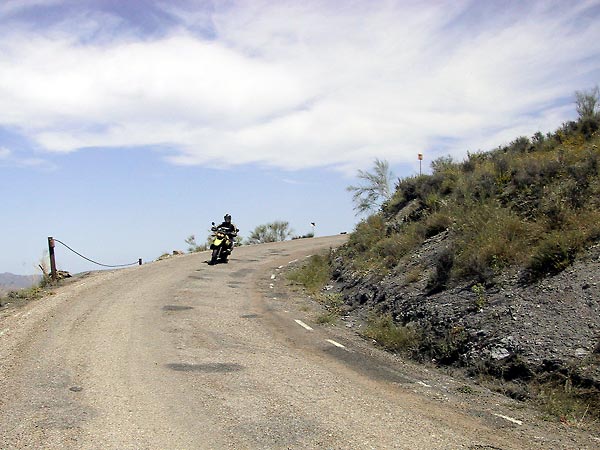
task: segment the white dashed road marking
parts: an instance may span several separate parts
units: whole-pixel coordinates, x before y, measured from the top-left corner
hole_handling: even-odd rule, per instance
[[[292,264],[298,262],[298,259],[294,259],[296,260],[293,260],[289,262],[288,263],[288,264]]]
[[[523,423],[522,421],[506,416],[499,414],[494,413],[493,415],[519,425],[522,425]]]
[[[272,273],[271,278],[273,281],[276,277],[276,275],[274,274],[273,275]]]
[[[343,345],[333,340],[327,339],[326,341],[331,344],[337,347],[345,349],[347,348]]]
[[[307,330],[311,331],[314,329],[312,328],[303,322],[299,320],[296,319],[295,322],[299,325],[306,329]]]

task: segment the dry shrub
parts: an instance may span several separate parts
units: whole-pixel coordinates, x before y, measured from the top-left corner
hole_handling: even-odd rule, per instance
[[[584,249],[588,243],[597,241],[600,237],[600,211],[596,210],[566,211],[563,226],[559,229],[542,234],[540,239],[533,248],[528,262],[526,266],[528,279],[534,280],[561,272],[572,264],[576,258],[578,253]]]
[[[457,276],[466,277],[476,277],[482,282],[490,282],[495,272],[504,267],[525,261],[527,249],[535,235],[538,226],[525,222],[507,208],[503,208],[493,205],[488,205],[467,210],[460,218],[457,243],[459,251],[456,260],[455,272]]]
[[[351,234],[348,242],[345,247],[346,250],[356,253],[368,252],[381,237],[386,235],[386,227],[382,216],[378,214],[371,216],[357,224],[355,231]]]
[[[540,382],[538,381],[531,384],[530,388],[532,397],[536,403],[540,405],[543,411],[549,416],[560,420],[561,422],[574,425],[578,425],[600,419],[600,397],[597,388],[579,386],[568,377],[562,377],[563,379],[557,379]]]
[[[435,269],[428,280],[427,287],[428,293],[431,294],[442,291],[446,288],[451,276],[452,270],[454,266],[454,250],[450,248],[446,248],[438,255],[435,264]]]
[[[389,351],[398,352],[409,352],[418,350],[420,342],[420,334],[414,328],[405,326],[397,325],[394,321],[390,314],[382,316],[370,316],[368,324],[363,334],[366,337],[374,340],[380,345]]]
[[[405,278],[405,282],[409,284],[419,281],[423,273],[423,269],[424,268],[419,265],[418,265],[408,270],[410,271],[406,272]]]
[[[320,291],[330,280],[332,272],[329,257],[321,255],[314,255],[309,258],[308,262],[300,267],[290,271],[287,275],[288,280],[303,286],[309,292],[314,294]]]
[[[449,228],[452,224],[452,218],[447,214],[441,212],[437,212],[428,216],[425,220],[425,229],[424,233],[426,238],[434,236],[444,231]]]

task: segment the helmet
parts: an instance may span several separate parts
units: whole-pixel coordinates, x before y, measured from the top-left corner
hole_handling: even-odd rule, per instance
[[[231,216],[230,214],[226,214],[224,217],[225,222],[229,223],[230,221],[231,223]]]

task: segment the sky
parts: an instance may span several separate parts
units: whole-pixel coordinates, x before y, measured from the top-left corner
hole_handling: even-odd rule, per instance
[[[376,157],[388,161],[397,179],[428,172],[431,161],[449,155],[459,162],[470,152],[491,150],[522,136],[551,132],[576,116],[573,93],[594,88],[600,79],[600,0],[516,0],[380,1],[288,0],[204,1],[180,0],[3,0],[0,7],[0,273],[33,274],[47,254],[47,236],[53,236],[89,258],[110,266],[154,259],[166,252],[188,249],[184,239],[193,234],[204,243],[212,220],[218,222],[229,212],[244,238],[257,226],[277,220],[288,221],[295,236],[314,231],[318,237],[352,231],[362,216],[356,216],[348,186],[357,184],[356,171],[370,169]],[[73,273],[101,269],[57,243],[56,256],[58,268]],[[425,155],[420,169],[417,153]]]

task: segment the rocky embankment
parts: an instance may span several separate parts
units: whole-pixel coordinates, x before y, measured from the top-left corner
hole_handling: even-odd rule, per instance
[[[494,285],[465,284],[452,287],[433,294],[427,285],[439,255],[447,247],[448,235],[444,232],[428,240],[417,252],[406,259],[402,267],[382,280],[358,275],[350,270],[341,258],[336,259],[334,274],[337,289],[342,293],[350,312],[363,317],[371,310],[392,314],[397,323],[416,328],[420,334],[418,345],[413,353],[414,357],[463,368],[472,374],[490,374],[507,381],[515,381],[514,397],[527,396],[527,389],[518,389],[519,383],[530,381],[565,381],[593,391],[596,396],[600,393],[600,244],[593,246],[569,268],[558,274],[530,284],[522,283],[522,274],[517,271],[499,276]]]

